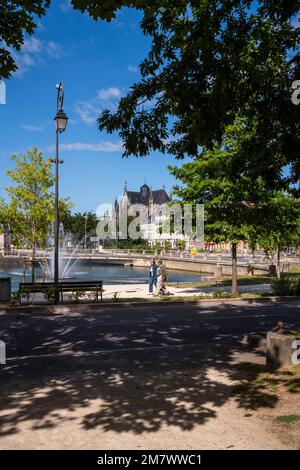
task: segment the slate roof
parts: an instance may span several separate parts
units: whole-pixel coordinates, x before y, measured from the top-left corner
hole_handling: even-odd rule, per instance
[[[140,204],[149,205],[149,202],[152,194],[152,199],[154,204],[159,204],[159,205],[167,203],[171,201],[170,197],[168,195],[164,189],[162,189],[151,191],[149,187],[145,185],[143,186],[142,186],[140,191],[127,191],[127,195],[128,199],[130,205],[135,204]],[[142,189],[145,188],[145,186],[147,190],[145,195],[143,198],[143,194]]]

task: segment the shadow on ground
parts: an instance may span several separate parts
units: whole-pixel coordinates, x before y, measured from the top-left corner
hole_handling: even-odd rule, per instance
[[[261,388],[236,387],[238,382],[247,383],[247,370],[235,363],[238,356],[240,363],[247,360],[248,349],[238,341],[240,337],[238,325],[229,327],[221,318],[219,323],[211,322],[209,317],[202,316],[199,324],[199,306],[190,308],[185,316],[165,312],[161,315],[151,312],[138,316],[136,312],[124,313],[113,312],[100,315],[93,312],[74,316],[6,317],[0,319],[1,337],[5,337],[11,352],[7,364],[1,367],[0,436],[18,433],[21,423],[28,422],[32,429],[54,428],[63,420],[73,420],[77,410],[80,410],[80,428],[85,429],[100,428],[105,431],[112,430],[119,433],[129,431],[137,434],[157,431],[164,425],[172,425],[186,431],[217,417],[218,409],[232,398],[245,413],[262,408],[269,409],[275,406],[278,399],[276,394]],[[261,353],[257,352],[257,362],[262,362]],[[239,313],[237,308],[231,314]],[[261,373],[258,366],[256,374]]]

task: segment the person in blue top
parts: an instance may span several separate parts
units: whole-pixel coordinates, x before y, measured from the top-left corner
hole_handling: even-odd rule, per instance
[[[149,290],[148,295],[152,295],[153,293],[153,287],[156,288],[157,280],[157,269],[156,260],[152,258],[151,262],[149,276]]]

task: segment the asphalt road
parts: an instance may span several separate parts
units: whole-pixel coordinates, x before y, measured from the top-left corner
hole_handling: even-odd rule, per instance
[[[279,303],[215,305],[209,303],[201,306],[191,305],[187,306],[171,305],[137,307],[101,308],[84,312],[60,315],[48,315],[42,314],[0,315],[0,340],[5,341],[7,350],[7,364],[0,366],[0,373],[13,377],[17,375],[24,376],[50,372],[77,370],[91,364],[101,364],[102,369],[117,367],[132,367],[136,365],[157,371],[165,368],[195,364],[199,365],[199,361],[228,362],[233,355],[245,347],[239,343],[244,334],[265,332],[271,329],[278,320],[283,320],[292,328],[300,328],[300,301],[277,302]]]

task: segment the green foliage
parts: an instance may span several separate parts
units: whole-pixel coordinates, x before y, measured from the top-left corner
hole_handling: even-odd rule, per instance
[[[164,244],[164,250],[169,251],[172,249],[172,242],[169,241],[165,241]]]
[[[13,306],[15,306],[19,304],[20,302],[20,292],[19,291],[11,293],[10,305]]]
[[[300,416],[298,415],[280,415],[282,416],[277,416],[276,419],[278,421],[281,423],[286,424],[290,424],[300,420]]]
[[[283,296],[295,296],[300,295],[300,276],[293,276],[289,274],[285,273],[283,273],[281,277],[281,278],[273,280],[271,284],[273,291],[276,295]]]
[[[259,0],[236,0],[225,2],[214,0],[168,2],[164,0],[70,0],[74,8],[87,13],[94,19],[111,21],[123,6],[140,10],[142,16],[141,29],[151,42],[150,52],[140,65],[141,79],[131,87],[127,95],[121,99],[116,112],[104,111],[99,119],[99,128],[111,133],[117,131],[124,142],[125,156],[131,155],[144,156],[155,150],[174,155],[179,159],[189,155],[197,157],[201,146],[212,147],[216,141],[220,142],[227,126],[234,123],[238,114],[244,116],[256,130],[243,150],[251,164],[252,179],[256,180],[260,176],[270,187],[286,185],[282,169],[290,164],[290,184],[299,181],[299,130],[298,107],[291,102],[291,87],[293,81],[299,79],[299,23],[295,18],[299,11],[299,0]],[[7,77],[16,68],[10,47],[19,50],[24,40],[24,33],[32,34],[35,26],[35,16],[42,16],[50,2],[46,0],[17,1],[5,0],[1,2],[0,35],[2,42],[0,53],[0,76]]]
[[[177,241],[176,242],[176,248],[178,248],[182,250],[184,250],[186,247],[186,241],[184,240],[179,240]]]
[[[79,303],[81,299],[83,299],[85,297],[85,293],[86,293],[85,289],[76,288],[75,290],[74,288],[71,294],[71,300],[75,302],[75,303]]]
[[[216,141],[220,142],[227,126],[234,124],[237,115],[243,115],[256,131],[251,134],[251,139],[244,145],[243,154],[247,154],[253,181],[260,177],[271,187],[286,185],[282,170],[287,164],[291,164],[290,181],[296,182],[299,178],[298,150],[300,132],[297,106],[291,102],[291,86],[293,81],[299,78],[299,25],[293,16],[299,11],[299,1],[240,0],[225,2],[215,0],[166,2],[162,1],[85,2],[73,0],[73,4],[96,18],[111,18],[122,5],[132,6],[143,9],[142,30],[151,40],[150,52],[140,65],[141,78],[120,101],[116,113],[105,109],[99,118],[99,129],[109,133],[118,132],[124,143],[124,155],[144,156],[155,150],[174,155],[178,158],[189,156],[197,157],[201,146],[212,147]]]
[[[264,213],[268,213],[268,217],[261,223],[259,232],[258,233],[258,242],[265,250],[267,255],[268,254],[273,251],[281,250],[287,247],[298,243],[300,239],[300,201],[285,193],[275,193],[273,197],[264,203],[265,208]]]
[[[85,229],[86,227],[87,239],[87,247],[94,246],[89,238],[96,235],[96,229],[98,220],[96,214],[91,212],[85,212],[83,213],[77,212],[73,215],[67,206],[66,208],[62,208],[60,220],[63,223],[65,232],[71,232],[75,237],[78,243],[84,244],[85,240]]]
[[[231,298],[232,296],[230,292],[225,291],[220,288],[216,288],[212,293],[214,298]]]
[[[32,280],[34,283],[34,265],[36,246],[45,247],[48,224],[54,220],[54,196],[51,190],[54,183],[54,178],[52,174],[52,165],[50,159],[44,159],[43,154],[36,146],[31,150],[27,150],[26,154],[14,155],[10,159],[15,163],[15,167],[7,172],[12,181],[12,185],[6,188],[9,202],[0,201],[0,214],[1,218],[5,224],[9,224],[11,231],[13,244],[17,247],[28,245],[32,250],[32,271],[33,275]],[[60,207],[67,209],[70,205],[68,200],[60,201]]]
[[[56,303],[55,302],[55,288],[51,286],[49,286],[46,291],[43,292],[43,294],[47,303],[52,304]]]
[[[0,78],[9,78],[12,72],[18,69],[17,68],[11,49],[12,48],[18,51],[24,43],[25,35],[32,35],[36,26],[36,18],[44,15],[46,10],[50,3],[50,0],[20,0],[16,1],[8,0],[1,0],[0,30]]]
[[[153,251],[153,252],[157,252],[159,255],[164,249],[164,247],[163,246],[159,244],[156,244],[151,247]]]
[[[281,277],[281,251],[290,246],[299,244],[300,238],[300,200],[293,197],[286,193],[275,192],[270,199],[266,201],[262,201],[263,210],[261,210],[262,219],[257,230],[257,240],[264,249],[268,257],[271,253],[276,254],[276,266],[277,276]]]
[[[253,135],[258,131],[244,119],[237,119],[234,125],[227,126],[220,144],[215,143],[212,148],[203,147],[199,156],[184,164],[180,167],[170,167],[170,172],[183,184],[175,186],[175,192],[183,201],[205,204],[205,237],[216,242],[228,241],[234,245],[241,240],[259,241],[270,248],[287,246],[293,241],[299,240],[300,203],[285,192],[270,188],[268,182],[260,175],[254,178],[251,158],[245,150],[251,144]],[[235,282],[233,277],[233,287]]]
[[[24,299],[26,303],[29,304],[30,302],[32,293],[30,289],[26,288],[23,288],[20,292],[20,298],[23,302]]]
[[[104,290],[103,287],[99,286],[94,287],[96,288],[91,289],[89,296],[90,299],[96,301],[98,301],[101,297],[101,292],[102,294]]]
[[[41,151],[39,151],[35,146],[32,150],[28,150],[26,154],[14,155],[11,158],[15,164],[15,168],[6,172],[14,184],[6,188],[10,201],[7,207],[7,218],[10,222],[12,229],[13,240],[15,245],[22,245],[26,240],[31,246],[38,242],[44,247],[45,243],[48,223],[53,221],[54,213],[53,196],[51,192],[51,188],[54,183],[54,179],[52,175],[52,168],[50,160],[45,160]]]
[[[205,237],[216,242],[227,241],[234,243],[249,238],[253,231],[260,201],[265,199],[266,193],[261,177],[253,180],[247,169],[247,161],[242,151],[242,146],[251,139],[252,133],[244,120],[240,119],[233,125],[227,126],[221,145],[215,144],[212,149],[204,147],[199,156],[184,164],[180,167],[169,167],[170,171],[182,184],[175,187],[174,193],[186,202],[205,204]]]

